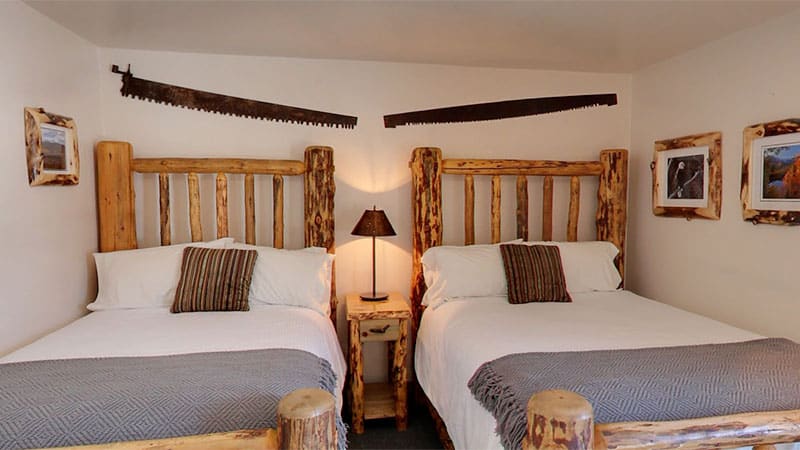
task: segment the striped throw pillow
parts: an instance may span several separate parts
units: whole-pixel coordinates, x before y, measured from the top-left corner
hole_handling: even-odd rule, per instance
[[[171,312],[176,313],[202,311],[249,311],[248,295],[257,254],[255,250],[201,248],[197,247],[187,247],[183,253],[181,272]]]
[[[559,248],[555,246],[543,245],[501,245],[500,248],[507,280],[509,303],[518,304],[532,302],[571,302],[572,300],[567,291],[565,278]]]

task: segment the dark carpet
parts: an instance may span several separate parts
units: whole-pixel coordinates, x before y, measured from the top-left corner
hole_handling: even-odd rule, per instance
[[[433,420],[424,406],[410,406],[408,428],[404,431],[397,431],[394,418],[366,420],[364,434],[359,435],[348,431],[348,449],[442,449]],[[349,413],[345,417],[345,421],[350,418]]]

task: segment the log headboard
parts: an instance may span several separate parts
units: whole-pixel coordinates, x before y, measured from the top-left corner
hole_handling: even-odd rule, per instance
[[[188,187],[189,221],[192,242],[202,241],[200,197],[198,174],[216,174],[216,237],[228,237],[228,174],[244,174],[244,203],[245,243],[255,244],[256,217],[254,180],[257,175],[272,176],[273,196],[273,247],[282,248],[284,240],[284,176],[304,176],[304,245],[328,248],[328,253],[335,253],[334,229],[334,179],[333,150],[329,147],[307,147],[303,161],[294,160],[239,159],[229,158],[134,158],[131,143],[103,140],[96,145],[96,154],[99,250],[105,252],[137,248],[134,173],[147,173],[158,174],[159,185],[160,245],[170,245],[172,241],[172,229],[170,217],[170,174],[186,174]],[[331,320],[335,323],[336,311],[335,278],[331,287]]]
[[[501,176],[516,176],[516,236],[525,240],[529,239],[528,188],[527,176],[543,176],[542,206],[542,241],[553,240],[553,177],[570,177],[569,211],[566,236],[568,241],[577,241],[580,194],[580,177],[599,177],[596,217],[596,238],[614,243],[620,252],[615,262],[624,281],[624,265],[627,205],[628,151],[623,149],[601,150],[598,161],[559,161],[492,159],[443,159],[440,148],[424,147],[414,149],[409,165],[412,173],[412,265],[411,298],[414,326],[418,326],[423,308],[421,301],[426,288],[422,272],[421,257],[428,248],[442,245],[442,174],[463,175],[465,196],[464,213],[465,245],[475,244],[475,205],[474,176],[491,176],[491,243],[500,242]]]

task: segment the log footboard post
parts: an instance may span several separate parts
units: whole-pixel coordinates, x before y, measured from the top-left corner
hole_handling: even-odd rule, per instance
[[[411,170],[412,220],[414,232],[412,236],[412,279],[411,284],[412,334],[415,338],[421,316],[421,305],[422,297],[425,291],[425,284],[422,271],[421,258],[423,254],[428,248],[442,244],[441,180],[442,170],[442,157],[440,148],[430,147],[414,148],[409,166]]]
[[[585,398],[574,392],[559,390],[549,390],[536,393],[530,399],[527,406],[527,432],[522,445],[523,450],[559,449],[568,450],[589,450],[594,448],[594,420],[592,406]]]
[[[284,450],[316,450],[337,450],[336,408],[334,397],[328,392],[318,388],[297,389],[287,395],[278,403],[278,422],[277,426],[279,449]]]

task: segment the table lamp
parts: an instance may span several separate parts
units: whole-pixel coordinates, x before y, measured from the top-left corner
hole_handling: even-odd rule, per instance
[[[361,299],[367,301],[373,301],[384,300],[388,298],[388,293],[376,292],[376,280],[375,240],[376,236],[395,236],[396,233],[383,210],[377,210],[374,205],[372,210],[365,210],[363,214],[350,234],[357,236],[367,236],[372,237],[372,292],[365,293],[360,295]]]

